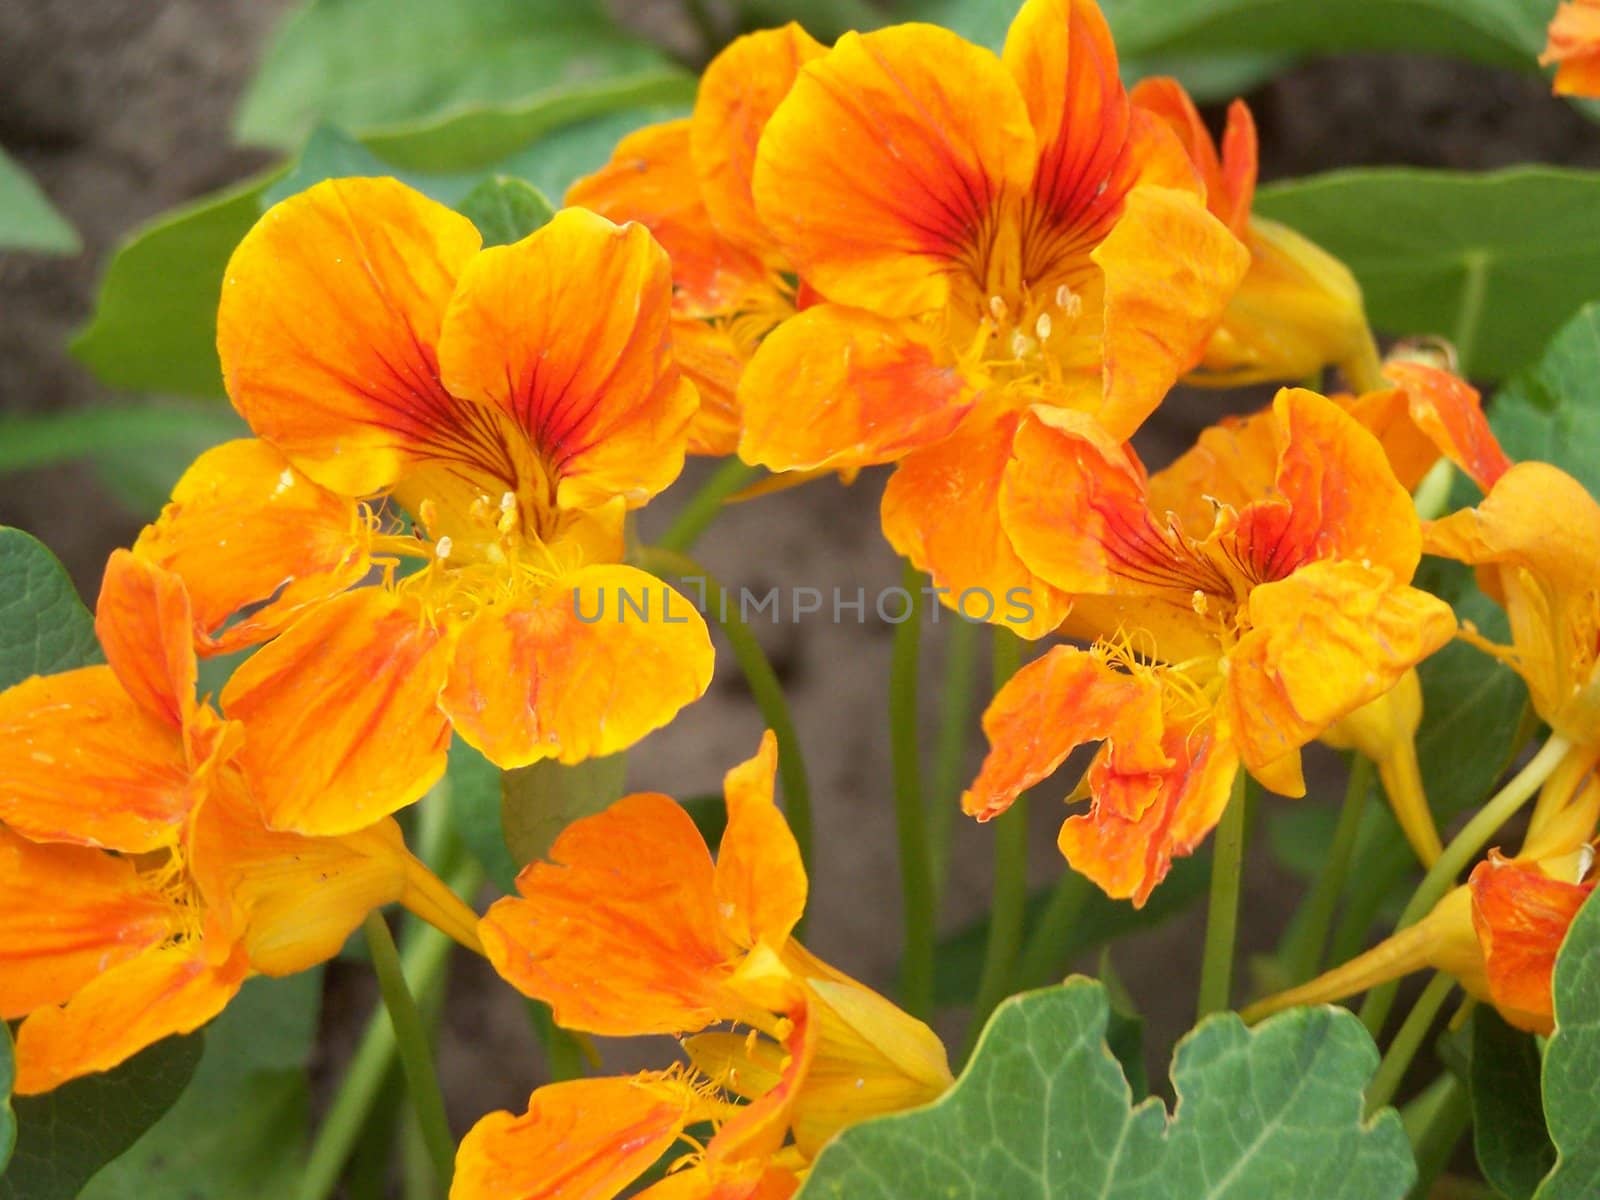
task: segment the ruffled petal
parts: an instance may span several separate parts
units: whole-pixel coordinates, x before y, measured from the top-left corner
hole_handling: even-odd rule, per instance
[[[1496,1008],[1515,1026],[1547,1036],[1553,1027],[1552,981],[1556,956],[1572,922],[1595,886],[1594,882],[1569,882],[1547,876],[1537,863],[1505,859],[1494,852],[1474,869],[1468,883],[1472,902],[1472,921],[1484,956],[1488,988]]]
[[[704,693],[712,674],[714,655],[704,618],[685,597],[642,571],[624,565],[595,565],[571,573],[511,605],[485,609],[464,628],[456,642],[448,682],[438,701],[459,734],[503,769],[547,759],[573,763],[622,751],[669,720]]]
[[[96,611],[95,630],[109,665],[130,698],[146,712],[182,730],[194,715],[197,662],[192,643],[193,620],[184,581],[174,574],[139,558],[129,551],[119,548],[108,558]]]
[[[1208,209],[1228,226],[1237,237],[1244,238],[1253,201],[1258,167],[1258,137],[1252,114],[1244,101],[1236,100],[1229,106],[1220,152],[1196,106],[1180,82],[1170,77],[1149,77],[1138,82],[1128,96],[1133,105],[1157,116],[1175,133],[1194,164],[1204,185]]]
[[[808,883],[795,838],[773,800],[778,747],[773,732],[765,731],[757,756],[727,772],[724,784],[728,821],[719,848],[715,876],[715,891],[727,934],[739,946],[750,947],[761,941],[774,948],[781,948],[804,912]]]
[[[449,667],[449,642],[406,597],[378,588],[363,588],[323,603],[237,669],[221,695],[225,712],[246,727],[241,760],[267,826],[274,829],[327,837],[357,831],[420,799],[443,773],[451,729],[437,701]]]
[[[676,802],[662,795],[642,794],[625,797],[600,814],[574,822],[555,840],[548,862],[531,863],[517,878],[519,897],[497,901],[479,924],[486,955],[499,974],[523,993],[549,1003],[560,1026],[607,1035],[625,1036],[689,1032],[730,1016],[724,986],[736,948],[721,936],[711,856],[693,822]]]
[[[482,242],[470,221],[393,179],[328,179],[272,207],[243,239],[227,265],[218,317],[218,347],[229,396],[257,434],[272,442],[312,479],[345,495],[362,496],[381,490],[398,479],[406,465],[436,443],[459,441],[470,417],[439,383],[436,348],[442,319],[460,273]]]
[[[1487,494],[1512,465],[1485,417],[1477,390],[1457,375],[1418,363],[1396,362],[1385,365],[1383,374],[1402,389],[1411,423],[1445,456],[1472,479]]]

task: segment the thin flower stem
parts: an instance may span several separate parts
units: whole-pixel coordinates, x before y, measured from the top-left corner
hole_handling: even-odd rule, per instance
[[[388,1012],[412,1104],[441,1188],[446,1191],[453,1174],[455,1142],[448,1125],[443,1097],[434,1063],[428,1030],[407,983],[400,957],[382,912],[370,912],[363,927],[385,1008]]]
[[[1440,1179],[1456,1146],[1470,1125],[1472,1114],[1469,1089],[1452,1073],[1446,1072],[1406,1106],[1401,1114],[1417,1165],[1417,1178],[1406,1200],[1498,1200],[1500,1193],[1489,1187],[1463,1180]]]
[[[660,549],[687,554],[718,516],[729,497],[756,478],[759,470],[731,457],[720,466],[691,498],[657,542]]]
[[[976,998],[967,1031],[962,1058],[969,1056],[989,1016],[1010,991],[1022,943],[1026,912],[1028,829],[1028,807],[1026,794],[1017,796],[1008,810],[993,821],[995,855],[989,930]],[[1002,627],[995,630],[993,645],[993,679],[996,692],[1018,671],[1022,646],[1014,633]]]
[[[1327,858],[1310,894],[1305,899],[1298,923],[1284,947],[1282,958],[1289,985],[1302,983],[1317,973],[1344,887],[1368,798],[1371,793],[1374,773],[1371,761],[1359,754],[1353,754],[1346,792]]]
[[[1524,767],[1495,794],[1450,843],[1425,876],[1400,916],[1396,929],[1404,929],[1426,916],[1451,888],[1467,865],[1476,858],[1496,832],[1534,795],[1567,754],[1571,743],[1554,733]],[[1398,985],[1393,981],[1369,991],[1358,1015],[1376,1039],[1391,1009]]]
[[[1064,962],[1063,948],[1082,910],[1091,898],[1094,886],[1083,876],[1069,869],[1062,874],[1028,936],[1017,967],[1016,980],[1019,988],[1031,988],[1058,981]]]
[[[1198,1013],[1199,1018],[1228,1009],[1231,998],[1239,899],[1242,877],[1247,809],[1246,799],[1247,773],[1241,768],[1237,773],[1227,805],[1215,833],[1207,922],[1199,988]]]
[[[959,618],[950,625],[945,647],[944,679],[940,699],[938,740],[935,751],[928,826],[935,909],[943,893],[948,873],[951,839],[962,786],[962,777],[970,738],[979,637],[977,624]]]
[[[1440,1010],[1455,986],[1454,978],[1439,972],[1429,983],[1404,1021],[1381,1061],[1366,1092],[1366,1117],[1370,1117],[1391,1101],[1412,1061],[1421,1047]]]
[[[790,709],[779,681],[757,639],[745,623],[722,584],[697,562],[680,552],[659,545],[645,548],[639,557],[643,568],[663,579],[677,578],[703,580],[708,617],[724,632],[765,723],[775,734],[779,751],[778,771],[782,786],[786,816],[809,876],[812,861],[813,829],[808,776]]]
[[[894,628],[889,687],[889,715],[894,803],[902,893],[904,940],[900,986],[902,1005],[911,1015],[926,1018],[932,1011],[935,952],[935,901],[925,803],[922,787],[918,722],[920,629],[922,576],[910,563],[905,564],[902,585],[910,597],[908,617]]]

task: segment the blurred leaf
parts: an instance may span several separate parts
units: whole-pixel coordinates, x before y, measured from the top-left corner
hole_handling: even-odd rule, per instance
[[[130,453],[130,447],[101,451],[93,456],[97,477],[131,513],[152,519],[166,503],[177,481],[199,455],[227,440],[252,435],[249,427],[232,409],[219,406],[205,410],[203,419],[196,420],[166,439]]]
[[[1544,167],[1521,167],[1485,174],[1397,168],[1340,171],[1264,188],[1258,193],[1257,212],[1292,226],[1344,261],[1360,281],[1373,323],[1383,331],[1403,335],[1433,333],[1452,339],[1461,354],[1464,374],[1499,379],[1529,363],[1566,318],[1600,289],[1600,173]]]
[[[1162,53],[1122,60],[1121,71],[1124,79],[1131,83],[1150,76],[1171,76],[1178,79],[1199,104],[1224,103],[1248,94],[1269,80],[1292,68],[1297,61],[1292,55],[1239,51],[1210,54],[1187,55],[1180,52]]]
[[[0,416],[0,473],[47,466],[87,456],[104,454],[122,457],[143,457],[163,447],[182,446],[191,458],[199,451],[247,431],[242,421],[230,409],[173,402],[109,404],[73,411],[17,416]]]
[[[728,818],[724,796],[719,793],[709,793],[685,798],[680,801],[681,806],[687,811],[710,850],[715,854],[726,829]]]
[[[573,182],[603,166],[622,137],[646,124],[685,115],[689,109],[687,105],[624,109],[581,120],[551,132],[526,149],[502,161],[495,169],[499,173],[523,179],[558,204]]]
[[[396,176],[395,169],[374,154],[358,140],[336,126],[323,124],[312,131],[290,168],[279,176],[259,197],[258,207],[262,211],[327,179],[360,176]],[[402,181],[430,195],[434,195],[417,177],[404,177]]]
[[[1249,1029],[1233,1014],[1211,1016],[1178,1044],[1171,1072],[1178,1104],[1171,1116],[1157,1097],[1131,1108],[1129,1086],[1106,1043],[1108,1004],[1100,984],[1082,979],[1010,999],[995,1012],[966,1071],[953,1089],[928,1107],[847,1128],[822,1150],[800,1195],[804,1199],[888,1200],[936,1195],[945,1200],[1090,1200],[1200,1200],[1303,1196],[1326,1200],[1400,1200],[1416,1175],[1399,1116],[1388,1110],[1369,1123],[1362,1122],[1363,1089],[1378,1060],[1376,1048],[1352,1013],[1326,1006],[1292,1010]]]
[[[18,1130],[15,1151],[0,1184],[0,1200],[73,1200],[100,1169],[126,1151],[174,1105],[194,1074],[204,1047],[204,1035],[196,1034],[169,1038],[151,1046],[110,1072],[82,1077],[42,1095],[19,1097],[13,1103]]]
[[[76,254],[81,248],[81,242],[76,232],[53,206],[43,192],[22,167],[0,149],[0,250],[13,249],[56,254]]]
[[[574,821],[604,810],[622,796],[626,769],[625,752],[570,765],[547,760],[503,773],[501,819],[507,848],[516,864],[525,864],[545,858],[559,834]]]
[[[540,191],[524,181],[503,175],[495,175],[479,184],[457,206],[458,211],[469,218],[482,234],[484,247],[513,244],[543,226],[554,214],[554,209],[549,199]]]
[[[14,1063],[12,1043],[9,1028],[0,1021],[0,1175],[3,1175],[12,1154],[16,1139],[16,1123],[11,1104],[11,1095],[14,1082]]]
[[[176,1105],[127,1152],[103,1170],[81,1194],[78,1200],[190,1200],[200,1196],[233,1200],[277,1200],[294,1194],[305,1152],[310,1112],[309,1064],[320,1005],[322,973],[319,969],[284,979],[252,979],[207,1030],[204,1051],[192,1082]]]
[[[456,0],[311,0],[282,25],[241,105],[236,122],[237,136],[248,142],[291,148],[319,122],[328,121],[359,131],[454,114],[480,106],[522,103],[574,85],[664,66],[667,61],[658,49],[616,28],[597,0]]]
[[[812,36],[825,43],[831,43],[848,30],[866,31],[880,27],[889,21],[888,14],[868,0],[740,0],[738,7],[739,27],[744,32],[776,27],[797,20]]]
[[[1132,997],[1115,968],[1111,955],[1111,947],[1107,946],[1101,952],[1097,978],[1104,988],[1109,1008],[1106,1033],[1107,1046],[1120,1065],[1129,1085],[1134,1099],[1141,1100],[1150,1093],[1144,1059],[1143,1020]]]
[[[503,892],[512,893],[519,868],[507,846],[502,824],[501,771],[458,736],[453,740],[449,750],[447,774],[450,817],[462,842],[483,868],[490,880]]]
[[[1600,1107],[1594,1103],[1595,1078],[1600,1077],[1600,905],[1592,894],[1573,921],[1557,958],[1553,980],[1555,1031],[1546,1048],[1542,1079],[1545,1119],[1557,1152],[1556,1163],[1535,1194],[1536,1200],[1591,1200],[1600,1193]]]
[[[102,661],[92,619],[61,564],[42,543],[21,530],[0,526],[0,691],[36,674],[50,674]]]
[[[1533,1036],[1510,1027],[1490,1005],[1479,1005],[1473,1013],[1470,1088],[1476,1156],[1485,1176],[1507,1200],[1529,1200],[1554,1162],[1556,1154],[1544,1126],[1540,1094],[1540,1055]]]
[[[1600,303],[1588,303],[1559,329],[1536,363],[1516,376],[1494,396],[1491,408],[1492,425],[1507,452],[1514,460],[1531,459],[1552,463],[1573,475],[1593,494],[1600,497]],[[1600,281],[1596,281],[1593,289],[1600,292]]]

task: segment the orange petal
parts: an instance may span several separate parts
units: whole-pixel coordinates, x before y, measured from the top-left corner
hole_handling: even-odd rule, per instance
[[[788,1200],[798,1191],[801,1181],[797,1175],[781,1167],[775,1167],[763,1159],[713,1166],[702,1162],[672,1173],[638,1194],[636,1200]]]
[[[14,1020],[44,1006],[61,1004],[104,971],[164,942],[175,929],[175,913],[169,900],[138,877],[132,862],[97,850],[76,846],[34,844],[0,825],[0,1020]]]
[[[504,1111],[488,1114],[470,1130],[458,1148],[451,1200],[610,1200],[638,1178],[672,1146],[690,1120],[695,1098],[690,1089],[652,1075],[572,1080],[539,1088],[530,1098],[527,1112],[519,1117]]]
[[[369,495],[393,483],[419,450],[439,440],[457,443],[472,420],[439,384],[436,347],[445,310],[460,272],[479,249],[481,238],[468,220],[392,179],[328,179],[272,207],[238,245],[227,267],[218,318],[218,347],[229,395],[256,433],[272,442],[314,480],[347,496]]]
[[[948,436],[971,405],[972,396],[955,368],[941,361],[918,325],[832,304],[820,304],[785,321],[766,337],[740,378],[737,403],[743,420],[738,452],[745,461],[777,471],[852,468],[894,461],[909,451]]]
[[[1225,696],[1241,757],[1253,773],[1297,751],[1331,725],[1394,687],[1409,669],[1452,639],[1457,624],[1449,605],[1426,593],[1397,583],[1388,571],[1354,562],[1323,562],[1309,564],[1285,579],[1253,588],[1248,601],[1248,631],[1228,654]]]
[[[1557,953],[1576,914],[1596,885],[1592,882],[1567,882],[1547,876],[1537,864],[1505,859],[1493,851],[1488,860],[1477,865],[1469,878],[1473,924],[1484,954],[1489,991],[1496,1006],[1512,1025],[1546,1035],[1553,1027],[1551,984]]]
[[[247,730],[241,759],[268,827],[317,836],[356,832],[422,797],[442,775],[451,730],[437,702],[449,665],[449,642],[404,597],[374,586],[339,596],[315,609],[238,668],[221,695],[224,709]]]
[[[181,730],[194,712],[197,664],[192,642],[191,606],[182,578],[134,556],[129,550],[117,549],[108,560],[96,609],[95,629],[109,665],[129,695],[144,711]]]
[[[756,757],[728,771],[724,784],[728,821],[718,852],[714,886],[726,933],[737,944],[748,948],[763,940],[774,949],[781,948],[804,912],[808,883],[795,838],[773,800],[778,747],[773,732],[767,730]]]
[[[1457,375],[1418,363],[1396,362],[1385,365],[1383,375],[1403,389],[1412,423],[1446,456],[1486,493],[1512,465],[1485,418],[1477,390]]]
[[[682,468],[686,430],[698,403],[692,386],[681,378],[670,354],[671,268],[665,253],[642,225],[619,226],[582,209],[566,209],[521,242],[482,251],[463,270],[439,340],[440,377],[454,395],[498,409],[523,431],[556,488],[562,507],[589,507],[621,494],[635,508],[670,484]]]
[[[786,1024],[782,1033],[783,1054],[777,1079],[750,1103],[738,1108],[720,1126],[706,1149],[706,1162],[712,1166],[771,1158],[786,1142],[794,1106],[807,1081],[816,1052],[820,1029],[805,989],[801,988],[778,958],[763,945],[745,966],[769,977],[758,991],[760,1007],[784,1014]]]
[[[1205,188],[1207,207],[1240,239],[1244,238],[1254,194],[1258,163],[1257,132],[1251,112],[1241,99],[1230,104],[1220,152],[1192,99],[1179,81],[1169,77],[1150,77],[1136,84],[1129,97],[1134,106],[1157,115],[1177,136],[1198,171]]]
[[[727,323],[680,317],[673,322],[674,354],[680,368],[699,393],[700,404],[688,429],[687,448],[690,454],[724,457],[736,454],[741,426],[741,412],[737,399],[738,386],[751,354]]]
[[[158,520],[144,529],[134,547],[134,554],[182,577],[190,593],[197,641],[203,653],[223,653],[264,641],[282,631],[305,609],[352,586],[367,573],[370,532],[357,503],[314,484],[266,441],[241,438],[206,451],[185,472]]]
[[[64,1007],[38,1009],[23,1021],[16,1036],[16,1094],[27,1095],[48,1091],[74,1078],[111,1069],[143,1049],[167,1037],[191,1032],[215,1017],[238,991],[249,969],[241,947],[220,964],[209,963],[205,948],[197,943],[180,943],[149,950],[100,974],[75,994]]]
[[[641,570],[621,565],[595,565],[578,570],[511,605],[485,609],[464,628],[456,643],[448,681],[439,701],[459,734],[499,766],[509,769],[544,759],[573,763],[622,751],[670,720],[705,691],[712,674],[713,652],[704,619],[685,597]]]
[[[724,985],[735,948],[721,936],[711,856],[693,822],[676,802],[659,794],[627,796],[600,814],[574,822],[556,839],[548,862],[531,863],[517,878],[519,897],[497,901],[479,924],[486,955],[499,974],[523,993],[551,1004],[558,1025],[605,1035],[627,1036],[696,1030],[727,1016]]]
[[[1241,510],[1271,491],[1275,484],[1279,454],[1276,423],[1271,407],[1242,416],[1229,416],[1201,431],[1192,447],[1148,480],[1148,506],[1154,513],[1174,513],[1181,527],[1191,531],[1204,530],[1216,520],[1216,502]]]
[[[95,666],[46,677],[34,677],[0,694],[0,743],[9,748],[0,758],[0,821],[33,840],[67,842],[139,853],[173,844],[199,795],[199,787],[191,778],[181,731],[132,699],[109,667]]]
[[[847,32],[830,52],[805,67],[767,125],[758,149],[753,182],[757,210],[797,272],[832,300],[895,318],[939,309],[950,294],[952,269],[976,269],[981,235],[1004,193],[1025,191],[1033,173],[1036,145],[1019,89],[992,54],[945,30],[927,25],[903,25],[864,35]]]
[[[1065,597],[1030,570],[1015,548],[999,511],[1002,477],[1010,457],[1017,414],[984,408],[973,411],[950,437],[904,458],[883,493],[881,515],[884,532],[893,547],[920,569],[929,573],[936,588],[946,589],[940,600],[969,618],[1001,624],[1023,637],[1036,637],[1058,626],[1068,607]]]
[[[1576,0],[1559,5],[1549,26],[1547,44],[1539,60],[1542,65],[1559,64],[1553,86],[1555,94],[1585,97],[1600,97],[1600,7],[1591,0]]]
[[[781,28],[755,32],[734,40],[707,65],[701,79],[690,129],[692,165],[711,225],[725,239],[763,257],[772,257],[775,248],[756,211],[752,183],[760,138],[775,109],[789,92],[802,66],[825,53],[825,48],[794,22]]]
[[[1109,667],[1101,657],[1069,646],[1058,646],[1019,670],[996,694],[982,718],[990,749],[977,777],[962,797],[963,812],[986,821],[1004,812],[1021,792],[1050,776],[1078,746],[1101,739],[1113,747],[1126,773],[1150,773],[1165,769],[1170,764],[1162,745],[1161,688],[1151,676],[1132,676]]]

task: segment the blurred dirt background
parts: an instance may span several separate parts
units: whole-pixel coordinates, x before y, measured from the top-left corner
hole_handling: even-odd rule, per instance
[[[64,353],[65,339],[90,313],[98,273],[120,237],[175,204],[242,177],[268,160],[229,142],[231,111],[286,0],[0,0],[0,144],[30,170],[84,237],[85,252],[70,260],[0,254],[0,413],[65,410],[96,403],[107,391]],[[1342,57],[1303,65],[1249,97],[1261,127],[1265,179],[1359,164],[1407,164],[1482,169],[1523,161],[1600,165],[1600,130],[1547,96],[1539,80],[1423,59]],[[758,629],[791,697],[813,780],[820,852],[813,885],[812,944],[824,957],[882,987],[892,983],[899,925],[884,699],[891,628],[870,619],[863,625],[810,620]],[[731,585],[877,589],[897,583],[900,568],[876,529],[877,478],[865,478],[852,489],[822,483],[732,509],[701,546],[705,563]],[[520,1107],[537,1078],[535,1047],[522,1006],[482,968],[463,964],[450,1004],[443,1068],[458,1131],[493,1106]],[[28,530],[52,545],[91,602],[106,553],[131,539],[144,515],[122,511],[87,469],[67,468],[0,477],[0,522]],[[685,795],[717,790],[722,772],[755,749],[760,723],[729,656],[723,653],[711,694],[631,756],[631,784]],[[1163,1065],[1172,1039],[1188,1024],[1199,951],[1199,912],[1119,947],[1116,966],[1150,1022],[1147,1043],[1152,1065]],[[954,930],[983,908],[988,890],[988,837],[962,821],[944,924]],[[1244,952],[1270,948],[1288,911],[1286,879],[1259,853],[1247,883]],[[1158,466],[1221,409],[1214,396],[1181,396],[1159,413],[1141,446]],[[327,1056],[334,1056],[369,1006],[364,972],[346,968],[331,975]],[[1035,883],[1054,878],[1058,789],[1037,792]],[[693,463],[681,485],[647,515],[644,530],[658,529],[706,470]],[[629,21],[660,24],[663,4],[617,4]],[[926,663],[930,706],[938,661]]]

